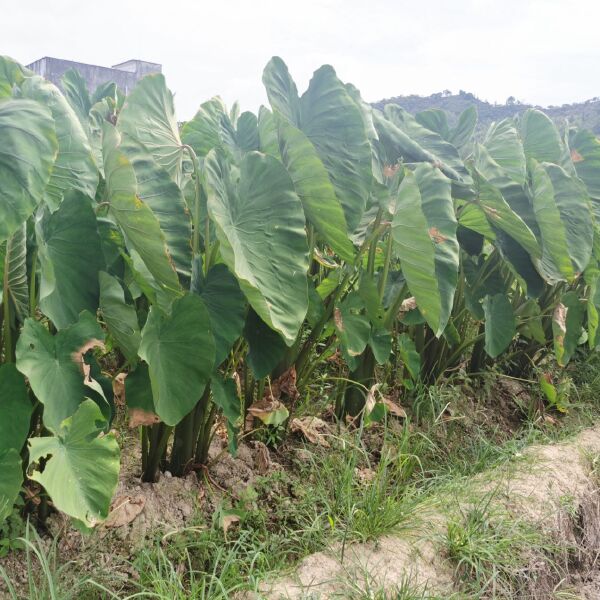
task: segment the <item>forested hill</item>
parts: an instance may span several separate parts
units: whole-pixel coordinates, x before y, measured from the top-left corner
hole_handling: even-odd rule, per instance
[[[473,104],[477,107],[480,126],[485,127],[494,121],[513,116],[533,106],[510,97],[505,104],[494,104],[481,100],[471,93],[462,90],[457,94],[453,94],[446,90],[429,96],[407,95],[382,100],[373,104],[378,109],[390,103],[398,104],[411,113],[415,113],[432,108],[442,109],[450,113],[451,120],[457,118],[460,113],[468,107]],[[600,134],[600,98],[597,97],[580,103],[566,104],[560,106],[539,107],[555,120],[562,120],[567,119],[573,123],[592,130],[597,134]]]

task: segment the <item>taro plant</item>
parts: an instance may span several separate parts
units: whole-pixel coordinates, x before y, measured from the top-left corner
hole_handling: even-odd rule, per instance
[[[591,133],[556,125],[537,109],[493,125],[487,132],[477,131],[477,112],[468,108],[455,123],[435,109],[412,116],[397,105],[378,111],[363,102],[357,89],[340,81],[330,65],[319,68],[301,95],[283,61],[275,56],[262,74],[270,105],[255,114],[227,108],[218,97],[204,102],[190,121],[179,126],[172,96],[162,75],[147,75],[126,98],[110,83],[90,93],[76,71],[65,74],[61,90],[7,58],[0,59],[0,273],[2,277],[0,396],[0,519],[6,518],[25,482],[27,507],[44,517],[52,505],[88,528],[106,517],[118,478],[119,448],[111,427],[115,413],[111,378],[124,374],[129,426],[139,429],[142,479],[154,482],[164,469],[181,476],[206,464],[217,418],[226,424],[231,452],[235,452],[240,431],[261,422],[282,432],[299,398],[321,370],[336,383],[335,399],[337,415],[373,419],[389,406],[372,392],[378,412],[364,416],[367,393],[383,383],[404,393],[461,368],[474,376],[494,360],[516,375],[533,368],[548,382],[544,369],[551,351],[561,367],[581,348],[597,348],[600,262],[596,219],[600,200],[600,143]]]

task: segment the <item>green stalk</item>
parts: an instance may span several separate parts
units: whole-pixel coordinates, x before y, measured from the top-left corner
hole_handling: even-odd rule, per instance
[[[207,275],[210,267],[211,267],[213,259],[210,246],[210,221],[207,213],[205,221],[205,275]]]
[[[34,316],[37,308],[37,296],[36,281],[37,283],[36,275],[38,252],[35,248],[32,258],[30,279],[29,286],[29,313],[32,318]]]
[[[145,471],[147,467],[148,455],[149,451],[148,426],[140,426],[141,446],[141,453],[142,467],[142,471]]]
[[[454,363],[462,354],[466,349],[475,344],[479,341],[485,338],[485,333],[479,333],[476,337],[466,341],[461,344],[450,356],[446,361],[444,365],[440,370],[435,382],[437,384],[448,367]]]
[[[208,460],[208,456],[210,445],[212,438],[212,431],[216,415],[216,406],[213,404],[210,408],[208,415],[203,424],[200,435],[197,441],[195,453],[195,463],[199,465],[205,465]]]
[[[161,423],[152,427],[150,443],[150,450],[146,467],[142,475],[142,481],[147,482],[157,482],[159,470],[159,465],[167,446],[170,435],[174,427]]]
[[[191,146],[185,145],[184,148],[190,156],[194,170],[194,189],[196,193],[194,200],[194,213],[193,217],[194,225],[194,230],[192,234],[192,252],[193,256],[197,256],[200,252],[200,221],[202,204],[201,203],[201,195],[200,172],[198,168],[198,157]]]
[[[388,235],[385,253],[384,261],[384,265],[383,269],[382,274],[379,280],[378,287],[380,301],[382,301],[384,295],[385,289],[387,282],[391,261],[393,242],[391,231]]]
[[[195,441],[194,436],[194,429],[196,413],[196,407],[175,426],[173,444],[171,454],[169,467],[172,474],[179,477],[185,475],[191,463],[193,455]]]
[[[10,297],[8,286],[8,269],[6,264],[5,266],[3,284],[3,332],[4,354],[4,363],[14,362],[14,357],[11,322]]]

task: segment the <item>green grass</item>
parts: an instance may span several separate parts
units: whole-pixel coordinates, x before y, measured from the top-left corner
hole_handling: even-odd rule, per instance
[[[469,497],[464,491],[474,476],[488,470],[495,477],[516,463],[525,447],[533,443],[546,443],[567,438],[595,421],[599,415],[600,381],[596,361],[587,362],[571,372],[575,392],[568,415],[560,417],[560,426],[548,425],[534,412],[518,431],[508,431],[493,420],[472,419],[471,412],[493,411],[494,384],[492,377],[476,392],[469,388],[470,406],[459,388],[447,385],[420,390],[416,402],[419,412],[419,424],[391,422],[387,425],[333,435],[330,448],[307,446],[301,452],[293,451],[286,467],[259,478],[240,498],[222,499],[222,510],[235,510],[242,517],[240,524],[224,534],[217,519],[198,513],[190,526],[161,539],[158,533],[124,570],[136,574],[135,579],[85,570],[80,561],[61,563],[56,542],[44,545],[31,529],[23,542],[28,578],[24,593],[14,588],[8,597],[58,600],[108,598],[230,598],[237,590],[256,590],[260,582],[276,573],[287,572],[304,556],[333,546],[340,555],[349,542],[373,540],[381,536],[417,527],[427,501],[447,502],[447,498]],[[455,512],[441,544],[466,592],[461,597],[474,598],[523,583],[519,569],[527,555],[527,548],[551,557],[552,551],[529,526],[490,509],[489,499],[474,503],[468,511]],[[345,583],[348,598],[435,598],[407,581],[387,595],[363,573],[360,580],[349,575]],[[493,407],[477,396],[488,393]]]
[[[556,548],[547,541],[540,530],[526,521],[504,513],[493,507],[494,494],[492,493],[480,499],[473,505],[466,509],[459,509],[458,515],[448,521],[445,535],[441,545],[454,566],[456,579],[461,583],[464,590],[474,598],[482,597],[509,598],[526,589],[528,572],[523,569],[531,556],[544,556],[546,564],[551,564]]]

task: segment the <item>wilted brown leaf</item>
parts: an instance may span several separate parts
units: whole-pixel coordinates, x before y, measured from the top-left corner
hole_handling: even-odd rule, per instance
[[[405,410],[398,404],[394,402],[390,399],[384,396],[382,401],[388,410],[390,414],[399,418],[406,418],[407,414]]]
[[[291,400],[296,400],[299,395],[296,385],[297,376],[295,366],[293,365],[277,379],[271,385],[265,392],[266,397],[270,396],[274,400],[278,400],[283,396]]]
[[[401,305],[398,312],[398,317],[401,321],[406,313],[417,308],[417,303],[415,297],[409,297],[402,301]]]
[[[330,433],[329,425],[324,421],[317,417],[304,417],[302,418],[294,418],[290,425],[291,432],[300,432],[309,442],[326,447],[331,447],[325,436]]]
[[[90,350],[94,348],[98,348],[105,349],[104,343],[100,340],[96,339],[91,339],[84,344],[79,348],[71,354],[71,359],[78,365],[85,380],[87,380],[89,376],[89,365],[87,365],[83,359],[83,356]]]
[[[253,444],[256,451],[256,454],[254,459],[255,467],[259,474],[264,475],[270,470],[272,463],[269,451],[267,447],[264,443],[256,440]]]
[[[128,373],[119,373],[113,380],[113,392],[115,405],[120,406],[120,407],[124,406],[126,401],[125,390],[125,380]]]
[[[232,514],[227,514],[222,516],[221,524],[223,531],[226,534],[228,530],[231,526],[240,522],[240,517],[236,515]]]
[[[266,397],[254,403],[247,410],[249,419],[256,418],[262,421],[263,423],[276,425],[282,423],[289,416],[289,412],[283,403],[276,399],[270,399]]]
[[[342,315],[340,310],[337,306],[334,310],[334,320],[336,328],[341,332],[345,331],[344,330],[344,327]]]
[[[154,425],[160,422],[160,418],[154,413],[137,408],[130,408],[129,411],[129,427],[134,428],[140,426],[149,426]]]
[[[571,149],[571,159],[573,163],[576,163],[581,162],[585,160],[583,156],[574,149]]]
[[[439,230],[439,229],[435,227],[431,227],[428,231],[430,238],[437,244],[441,243],[447,240],[448,238],[443,235]]]
[[[556,307],[553,313],[553,320],[563,334],[566,334],[566,321],[568,309],[563,303],[559,303]]]

